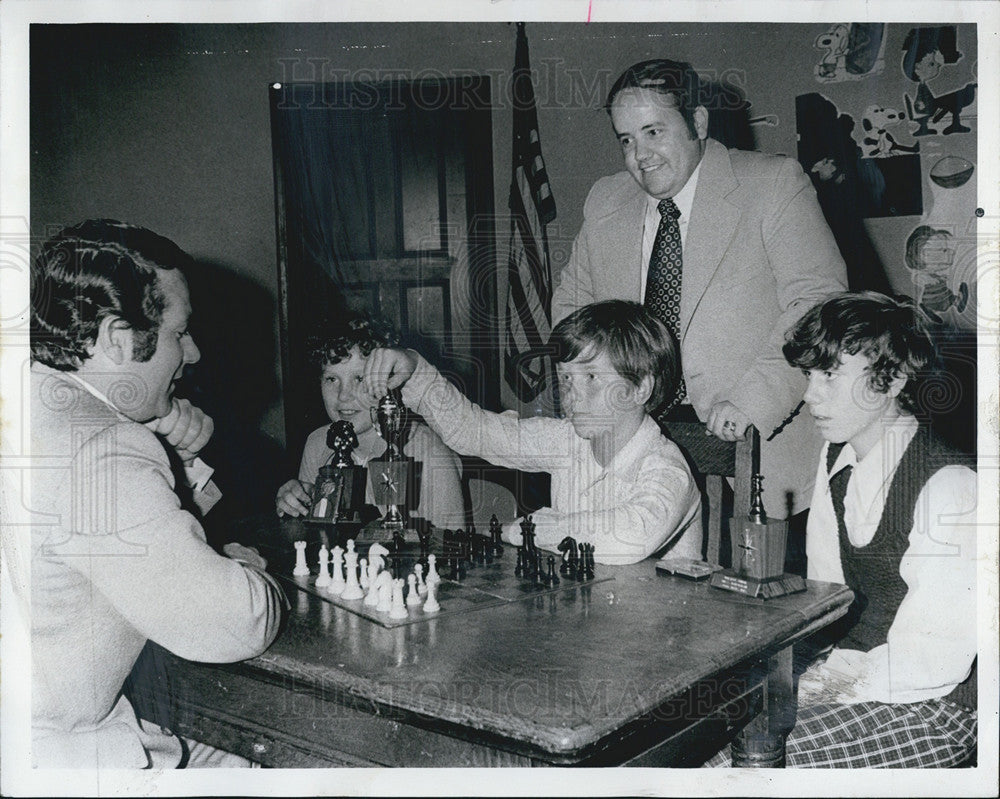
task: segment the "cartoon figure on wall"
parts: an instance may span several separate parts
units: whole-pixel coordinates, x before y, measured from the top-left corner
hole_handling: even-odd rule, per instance
[[[902,70],[907,77],[918,84],[915,98],[904,93],[904,101],[909,119],[918,126],[912,135],[923,136],[939,133],[945,135],[970,132],[970,127],[961,124],[961,112],[974,102],[977,83],[968,83],[962,88],[935,96],[929,85],[941,74],[943,66],[957,63],[963,56],[957,49],[957,35],[955,25],[910,29],[903,44]],[[929,125],[936,124],[946,116],[950,114],[950,123],[942,130],[932,129]]]
[[[884,67],[884,23],[839,23],[833,25],[815,39],[814,47],[825,52],[813,72],[820,83],[828,83],[862,79],[870,75],[880,73]]]
[[[888,129],[897,125],[904,120],[904,115],[897,110],[877,105],[869,105],[862,118],[863,139],[861,143],[865,157],[874,158],[886,158],[905,153],[919,153],[919,142],[912,145],[905,145],[897,142]]]
[[[912,275],[915,289],[915,301],[935,324],[945,324],[944,316],[952,307],[959,316],[965,310],[969,297],[968,283],[959,282],[958,293],[953,292],[949,284],[952,273],[955,256],[955,251],[952,234],[948,230],[934,228],[928,225],[920,225],[912,231],[906,242],[905,262]]]

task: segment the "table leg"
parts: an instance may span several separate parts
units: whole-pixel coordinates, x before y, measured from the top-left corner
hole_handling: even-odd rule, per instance
[[[785,744],[787,736],[795,723],[795,698],[793,694],[792,669],[792,647],[788,646],[766,661],[766,674],[763,686],[763,705],[760,713],[737,735],[731,746],[733,767],[785,768]]]

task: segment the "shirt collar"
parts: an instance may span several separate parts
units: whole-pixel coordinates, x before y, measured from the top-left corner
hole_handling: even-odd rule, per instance
[[[860,471],[865,480],[875,480],[880,482],[893,474],[909,444],[918,431],[919,423],[913,415],[904,414],[891,424],[887,425],[878,443],[860,461],[850,442],[845,443],[830,472],[831,476],[847,466],[851,466],[856,474]]]
[[[603,470],[602,475],[616,471],[620,474],[626,469],[630,467],[645,454],[652,445],[661,435],[660,429],[656,423],[649,415],[645,414],[641,424],[631,438],[616,454],[611,461]]]
[[[56,370],[61,377],[75,383],[88,393],[114,411],[118,418],[124,421],[132,421],[126,416],[122,414],[108,398],[106,395],[83,378],[78,373],[72,372],[64,372]]]
[[[682,189],[672,198],[680,213],[680,219],[685,222],[690,218],[701,164],[700,159],[694,170]],[[647,195],[647,201],[648,209],[655,212],[659,218],[658,204],[660,200],[650,195]]]

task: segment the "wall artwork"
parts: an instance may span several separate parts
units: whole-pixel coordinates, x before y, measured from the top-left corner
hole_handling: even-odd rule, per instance
[[[814,47],[823,52],[821,59],[815,66],[814,73],[818,82],[831,83],[862,79],[880,72],[884,69],[885,23],[836,23],[815,39]]]
[[[919,145],[903,141],[902,134],[898,139],[888,130],[904,120],[899,111],[880,105],[869,105],[858,123],[853,115],[839,110],[830,99],[818,92],[796,97],[796,119],[798,138],[798,158],[805,171],[812,175],[822,206],[826,195],[847,193],[862,217],[880,217],[918,215],[923,212],[922,202]]]
[[[954,90],[942,91],[938,84],[947,82],[947,67],[958,63],[963,55],[957,48],[957,35],[955,26],[946,26],[913,28],[908,33],[903,45],[902,71],[907,78],[917,84],[915,95],[903,94],[908,119],[918,125],[913,136],[944,135],[970,132],[971,128],[961,121],[962,114],[974,101],[978,83],[971,82]]]

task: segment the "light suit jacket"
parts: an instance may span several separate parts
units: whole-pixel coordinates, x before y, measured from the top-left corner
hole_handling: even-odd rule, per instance
[[[731,150],[709,138],[703,157],[684,245],[680,321],[681,358],[688,396],[700,419],[706,420],[713,403],[727,399],[745,412],[766,439],[802,399],[806,384],[801,374],[786,363],[781,352],[785,332],[809,308],[834,292],[847,290],[846,268],[820,209],[812,186],[795,159]],[[627,171],[598,180],[585,202],[584,222],[553,297],[553,321],[590,302],[616,298],[641,302],[641,276],[649,266],[642,263],[642,238],[647,196]],[[766,512],[784,518],[787,492],[792,492],[794,513],[806,508],[811,497],[814,467],[822,441],[806,408],[762,451]]]
[[[270,575],[218,554],[207,544],[200,523],[180,506],[165,450],[150,429],[126,419],[57,370],[34,363],[31,368],[31,506],[34,516],[31,532],[32,749],[35,766],[46,768],[110,768],[175,767],[182,756],[179,739],[140,721],[120,691],[147,638],[186,659],[213,662],[235,661],[260,654],[276,636],[285,596]]]

